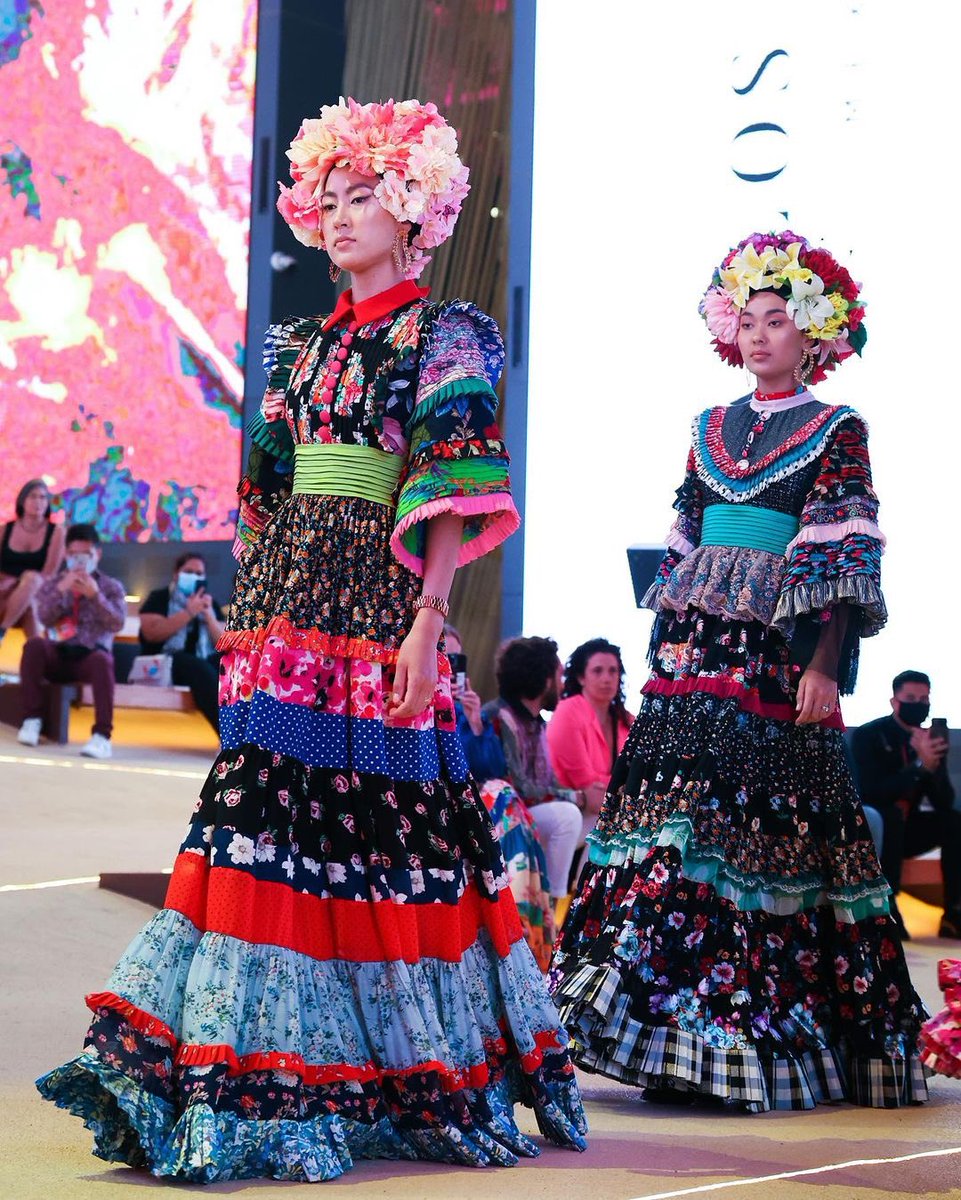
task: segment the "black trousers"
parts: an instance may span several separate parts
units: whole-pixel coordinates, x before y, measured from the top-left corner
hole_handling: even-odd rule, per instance
[[[204,659],[187,651],[177,651],[172,656],[172,681],[175,685],[189,687],[197,707],[219,735],[218,694],[220,654],[214,653]]]
[[[884,873],[895,894],[900,890],[903,860],[941,847],[941,865],[945,909],[961,910],[961,811],[953,809],[945,812],[925,811],[913,811],[907,821],[901,808],[894,804],[889,810],[883,813],[884,830],[881,864]]]

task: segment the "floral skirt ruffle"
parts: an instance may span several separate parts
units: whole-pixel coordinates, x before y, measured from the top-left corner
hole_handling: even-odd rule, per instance
[[[820,725],[799,726],[771,715],[783,663],[770,663],[768,682],[704,679],[682,650],[663,649],[651,688],[619,758],[569,914],[559,937],[551,972],[552,992],[574,1044],[575,1063],[634,1085],[702,1092],[751,1110],[811,1108],[819,1102],[842,1100],[883,1107],[923,1101],[927,1095],[917,1041],[925,1011],[911,984],[896,929],[888,913],[888,891],[845,760],[840,731]],[[723,662],[717,637],[733,643],[735,659],[753,639],[752,660],[764,662],[763,639],[756,626],[742,636],[737,624],[704,618],[698,636],[715,644],[714,667]]]
[[[954,1078],[961,1078],[961,959],[943,959],[938,964],[938,983],[944,994],[946,1005],[924,1024],[922,1031],[923,1061],[927,1067],[936,1072]]]
[[[517,907],[525,939],[541,969],[546,972],[549,965],[556,932],[545,857],[529,810],[511,785],[502,778],[485,782],[480,788],[481,799],[489,811],[504,861],[508,883]]]

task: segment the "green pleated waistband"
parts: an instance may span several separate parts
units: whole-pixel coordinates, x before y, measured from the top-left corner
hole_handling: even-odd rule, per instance
[[[703,514],[701,545],[711,545],[750,548],[775,554],[784,554],[788,545],[798,533],[800,523],[794,516],[770,509],[742,504],[719,504],[707,506]]]
[[[404,461],[402,456],[386,452],[369,445],[328,443],[324,444],[300,444],[294,446],[294,465],[293,494],[346,496],[364,499],[390,506],[396,505],[394,495]]]

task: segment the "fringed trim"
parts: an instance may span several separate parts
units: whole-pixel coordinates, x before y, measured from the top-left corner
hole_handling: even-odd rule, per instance
[[[331,635],[316,629],[299,629],[285,617],[273,617],[267,626],[255,629],[224,631],[217,643],[217,650],[223,652],[234,650],[249,652],[262,650],[268,639],[277,638],[286,646],[297,649],[307,649],[329,657],[342,657],[386,664],[395,664],[401,650],[387,648],[380,643],[343,635]],[[441,675],[450,675],[450,665],[446,655],[438,652],[438,670]]]
[[[513,534],[520,527],[520,517],[510,493],[493,493],[480,496],[458,496],[440,497],[420,505],[404,515],[396,525],[391,537],[391,548],[397,560],[421,577],[424,569],[424,560],[406,547],[401,539],[415,525],[444,513],[450,512],[467,518],[487,515],[493,518],[475,536],[462,540],[458,555],[457,566],[462,566],[483,556]]]
[[[643,695],[684,696],[696,693],[715,695],[723,699],[736,699],[741,710],[763,717],[790,723],[796,722],[797,712],[791,704],[776,704],[762,701],[757,690],[731,679],[693,676],[679,680],[672,680],[656,677],[649,680],[642,688]],[[822,728],[845,729],[839,708],[818,723]]]
[[[617,834],[607,839],[595,830],[587,836],[590,863],[602,870],[611,867],[617,869],[642,863],[652,848],[675,847],[681,856],[680,870],[684,878],[695,883],[707,883],[721,897],[732,902],[740,912],[763,912],[778,916],[787,916],[821,907],[830,907],[835,920],[844,924],[855,924],[865,919],[888,915],[889,911],[889,884],[879,873],[874,883],[834,891],[820,883],[791,882],[758,875],[746,877],[721,858],[699,857],[689,851],[695,834],[689,817],[675,816],[664,822],[655,836]]]
[[[886,538],[876,523],[862,519],[853,519],[847,521],[830,524],[804,526],[797,535],[788,545],[785,551],[786,556],[797,544],[839,541],[852,534],[866,535],[878,541],[883,549],[886,544]]]
[[[873,577],[863,574],[837,576],[786,587],[780,595],[772,622],[773,627],[789,637],[798,618],[809,613],[821,612],[841,602],[847,602],[863,609],[863,620],[860,632],[861,638],[877,634],[886,624],[888,613],[880,587]]]
[[[854,409],[848,406],[838,406],[815,436],[815,440],[802,452],[780,464],[778,458],[787,452],[784,445],[752,467],[749,475],[739,480],[726,473],[714,460],[706,429],[702,435],[702,424],[714,410],[708,410],[694,418],[692,433],[696,473],[699,479],[715,493],[732,502],[742,501],[755,497],[772,483],[789,477],[819,458],[824,452],[830,439],[843,421],[853,418],[866,430],[866,425]],[[804,445],[804,437],[797,440],[800,447]],[[770,465],[765,465],[767,458],[771,458]],[[721,436],[712,435],[714,442]]]

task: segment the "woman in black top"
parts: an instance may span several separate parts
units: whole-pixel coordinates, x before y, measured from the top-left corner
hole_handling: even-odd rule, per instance
[[[5,525],[0,543],[0,642],[10,628],[21,623],[27,637],[34,636],[40,631],[33,611],[33,599],[43,579],[56,573],[62,561],[64,549],[64,528],[53,524],[50,519],[50,494],[42,479],[33,479],[24,484],[17,496],[15,504],[16,518]]]

